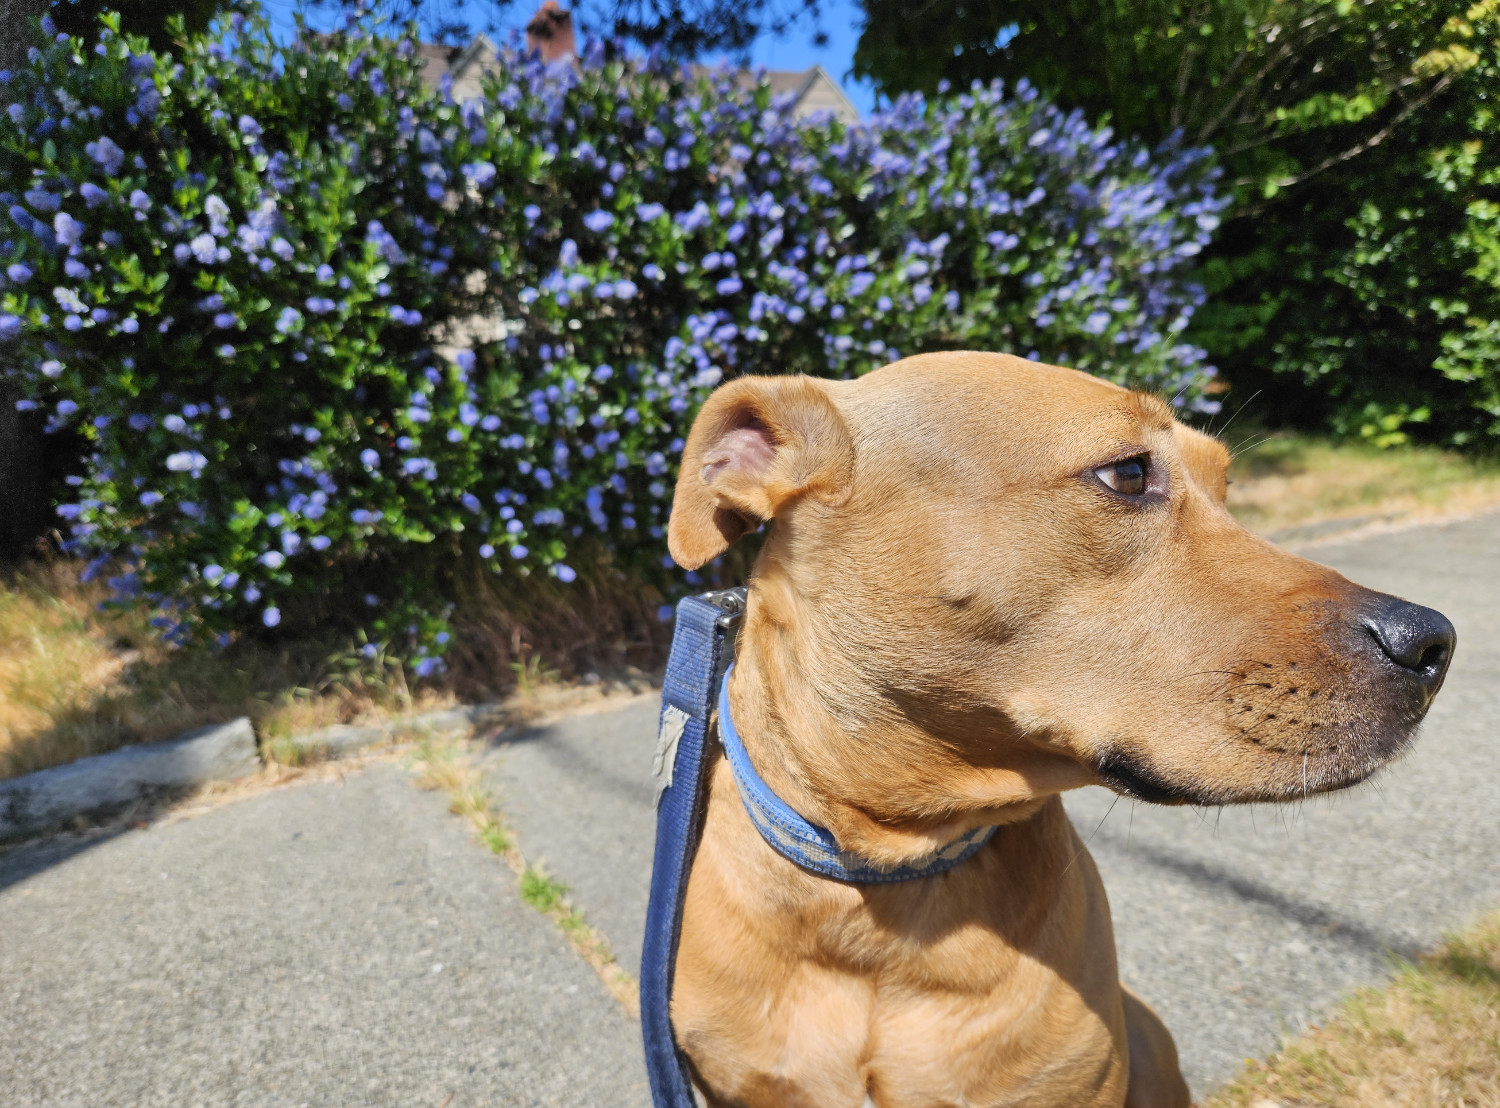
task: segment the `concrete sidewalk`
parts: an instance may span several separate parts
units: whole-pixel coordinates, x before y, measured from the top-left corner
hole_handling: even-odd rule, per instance
[[[286,787],[182,821],[81,844],[60,839],[0,856],[0,1098],[6,1108],[185,1108],[189,1106],[459,1108],[486,1106],[648,1106],[637,1029],[549,921],[518,901],[511,872],[475,843],[438,794],[423,792],[397,767],[378,765],[335,782]]]
[[[64,838],[0,854],[0,1103],[10,1107],[389,1105],[464,1108],[481,1105],[642,1106],[648,1104],[637,1029],[547,920],[519,903],[512,874],[474,841],[440,796],[420,791],[400,768],[379,765],[336,782],[284,788],[175,823],[81,842]],[[1067,806],[1098,860],[1111,896],[1124,977],[1160,1010],[1177,1039],[1193,1087],[1201,1094],[1353,987],[1387,975],[1387,952],[1413,952],[1500,900],[1500,751],[1494,721],[1500,714],[1500,516],[1312,551],[1359,581],[1443,609],[1459,628],[1458,659],[1415,752],[1368,787],[1295,807],[1202,812],[1134,806],[1098,789],[1069,796]],[[514,736],[485,755],[486,770],[526,855],[572,886],[574,899],[634,972],[638,962],[655,825],[647,774],[655,739],[656,700],[647,696],[627,706]]]

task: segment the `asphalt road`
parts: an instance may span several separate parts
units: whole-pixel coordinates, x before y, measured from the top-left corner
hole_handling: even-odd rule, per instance
[[[420,792],[394,767],[377,767],[333,783],[283,789],[172,824],[79,843],[60,839],[0,855],[0,1098],[7,1105],[447,1105],[645,1105],[637,1031],[546,921],[518,903],[508,871],[477,846],[436,795]],[[1364,583],[1443,609],[1459,628],[1456,665],[1413,753],[1370,786],[1293,807],[1191,811],[1133,806],[1097,789],[1069,796],[1068,807],[1099,863],[1111,896],[1124,977],[1160,1010],[1177,1039],[1192,1086],[1201,1093],[1329,1007],[1348,988],[1386,976],[1390,953],[1413,953],[1500,900],[1500,749],[1494,727],[1500,696],[1500,515],[1309,551]],[[638,957],[654,823],[646,780],[657,713],[650,697],[607,714],[580,716],[508,740],[488,753],[485,767],[525,852],[572,886],[574,898],[633,970]]]

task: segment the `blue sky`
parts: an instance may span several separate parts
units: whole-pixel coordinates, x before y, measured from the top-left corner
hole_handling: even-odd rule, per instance
[[[754,65],[775,69],[804,70],[819,63],[844,89],[861,113],[867,114],[874,108],[874,91],[868,84],[848,78],[863,13],[853,0],[824,0],[821,25],[829,40],[822,48],[813,45],[813,24],[806,22],[780,38],[765,35],[752,47],[751,60]],[[288,33],[293,24],[292,13],[298,8],[294,0],[262,0],[274,27],[281,33]],[[536,8],[530,0],[517,0],[507,23],[522,27]],[[488,21],[488,11],[475,5],[473,23],[481,27]]]

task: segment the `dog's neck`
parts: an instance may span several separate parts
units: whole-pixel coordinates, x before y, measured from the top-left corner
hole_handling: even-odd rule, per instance
[[[728,694],[734,723],[753,765],[769,789],[805,819],[831,831],[841,848],[881,866],[912,865],[974,828],[1029,819],[1059,788],[1038,787],[1038,777],[993,758],[978,766],[958,746],[915,725],[878,685],[840,657],[809,658],[797,647],[809,640],[786,631],[785,608],[759,591],[753,597],[740,637]]]

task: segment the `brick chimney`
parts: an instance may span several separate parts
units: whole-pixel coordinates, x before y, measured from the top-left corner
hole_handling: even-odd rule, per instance
[[[571,12],[562,10],[555,0],[545,0],[526,27],[526,50],[538,52],[543,62],[550,63],[561,59],[577,56],[576,43]]]

